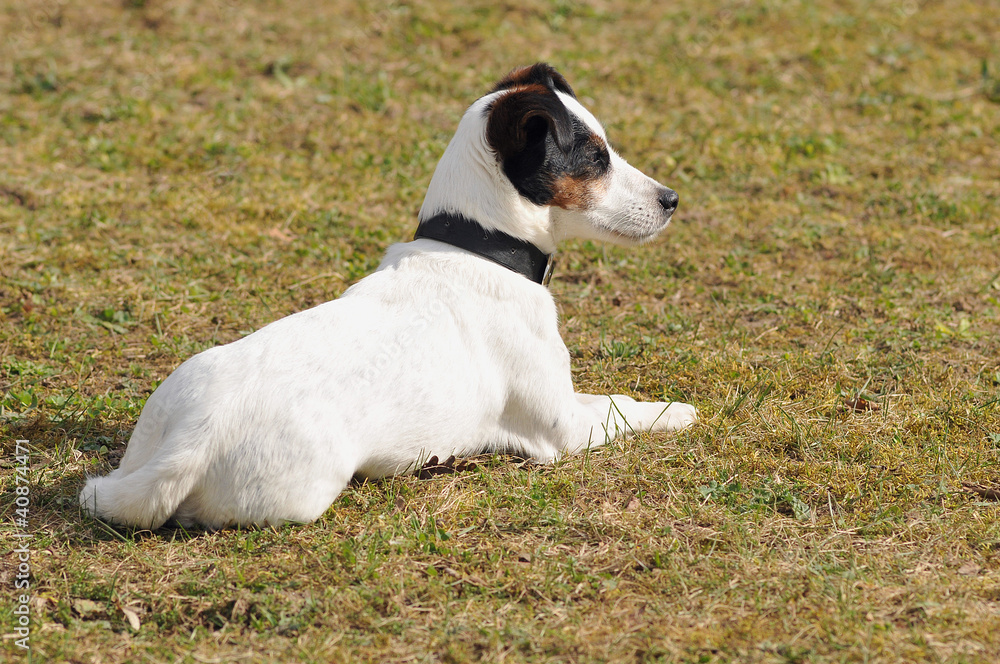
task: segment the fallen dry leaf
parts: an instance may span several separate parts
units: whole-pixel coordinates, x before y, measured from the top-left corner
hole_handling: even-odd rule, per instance
[[[966,563],[959,567],[957,571],[959,575],[972,576],[977,575],[981,570],[981,566],[971,561]]]
[[[473,470],[477,468],[477,464],[473,461],[468,459],[458,459],[453,455],[443,461],[439,461],[438,456],[433,456],[416,472],[416,476],[421,479],[428,479],[436,475],[444,474],[448,474]]]
[[[879,404],[860,397],[845,399],[843,403],[847,408],[856,412],[875,411],[880,410],[881,406]]]
[[[141,622],[138,614],[134,609],[124,606],[121,609],[126,619],[133,630],[136,631],[140,630]]]
[[[1000,501],[1000,489],[969,483],[963,483],[963,489],[969,492],[974,493],[985,499]]]

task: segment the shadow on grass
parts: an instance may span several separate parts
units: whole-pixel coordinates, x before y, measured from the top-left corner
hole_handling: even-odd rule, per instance
[[[10,440],[10,448],[4,458],[13,458],[15,441],[28,441],[30,498],[29,527],[32,532],[63,540],[74,546],[85,547],[111,541],[136,543],[151,537],[182,540],[192,539],[210,531],[185,528],[175,523],[169,523],[155,531],[115,526],[93,518],[84,512],[79,502],[79,496],[88,476],[107,474],[118,467],[124,454],[132,423],[109,418],[95,417],[55,419],[40,414],[29,421],[3,427],[4,438]],[[17,482],[12,473],[4,484]]]
[[[31,420],[7,426],[4,432],[9,440],[27,440],[30,453],[31,529],[78,547],[88,547],[110,542],[138,543],[150,539],[187,541],[217,532],[199,527],[186,527],[172,520],[154,530],[119,526],[96,519],[85,513],[79,502],[79,494],[89,476],[105,475],[118,467],[124,455],[134,422],[127,418],[86,417],[56,419],[40,414]],[[492,467],[512,465],[523,470],[537,469],[537,465],[519,456],[501,453],[477,455],[460,459],[453,457],[440,462],[436,456],[426,460],[413,474],[419,479],[429,480],[437,476],[474,471],[482,472]],[[355,476],[350,485],[356,488],[366,484],[380,484],[390,478],[369,479]],[[251,532],[271,529],[245,525],[223,528],[226,532],[241,531]]]

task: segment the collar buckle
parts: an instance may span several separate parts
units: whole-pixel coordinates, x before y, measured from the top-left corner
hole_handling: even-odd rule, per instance
[[[541,285],[548,287],[553,273],[556,261],[555,255],[554,253],[548,255],[548,256],[545,268],[542,278]]]

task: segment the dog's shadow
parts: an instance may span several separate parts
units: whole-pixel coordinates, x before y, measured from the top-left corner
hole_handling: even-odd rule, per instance
[[[74,547],[97,546],[105,542],[118,541],[138,542],[153,536],[181,539],[197,537],[205,531],[182,528],[178,525],[152,531],[135,528],[116,527],[91,517],[80,507],[79,496],[88,476],[109,472],[120,465],[133,424],[102,417],[72,417],[56,419],[40,415],[34,419],[12,426],[5,432],[12,443],[4,442],[4,462],[15,461],[14,441],[21,441],[18,450],[27,449],[29,502],[22,531],[34,537],[43,536],[63,541]],[[17,471],[7,471],[4,484],[12,488],[20,481]]]
[[[181,541],[196,539],[220,531],[198,527],[187,527],[173,520],[154,530],[109,524],[86,513],[79,504],[79,496],[88,476],[107,474],[119,466],[132,428],[119,422],[89,418],[73,421],[45,422],[40,419],[11,431],[12,439],[28,440],[30,501],[29,532],[42,533],[77,547],[99,546],[110,541],[138,543],[150,538]],[[441,460],[433,455],[410,475],[418,480],[428,480],[442,476],[486,470],[497,465],[512,465],[527,469],[535,466],[530,460],[515,455],[499,453]],[[350,483],[351,489],[391,481],[392,477],[370,479],[355,476]],[[223,528],[225,532],[271,529],[252,525]],[[287,524],[281,527],[293,527],[298,524]]]

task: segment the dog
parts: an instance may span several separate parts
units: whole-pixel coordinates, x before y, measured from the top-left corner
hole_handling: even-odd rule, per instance
[[[573,237],[633,246],[652,239],[669,224],[679,195],[628,164],[609,147],[603,127],[581,104],[566,79],[546,63],[513,70],[467,110],[435,170],[419,214],[415,240],[390,246],[378,269],[332,301],[278,320],[235,342],[207,350],[183,362],[148,398],[119,467],[106,476],[89,478],[79,497],[84,510],[101,521],[153,530],[169,521],[209,529],[315,521],[353,478],[376,478],[418,470],[427,459],[506,453],[543,463],[640,431],[673,431],[696,422],[696,408],[684,403],[642,403],[623,395],[601,396],[573,392],[569,353],[558,332],[556,304],[546,285],[557,243]]]

